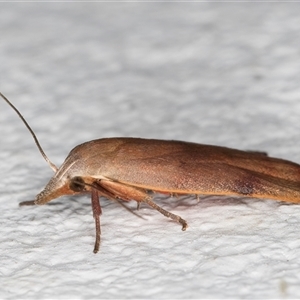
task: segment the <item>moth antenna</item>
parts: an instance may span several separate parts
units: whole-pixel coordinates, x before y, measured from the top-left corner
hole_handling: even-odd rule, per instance
[[[11,107],[18,115],[25,125],[31,134],[41,154],[46,161],[54,172],[57,172],[58,168],[52,163],[45,153],[40,144],[35,134],[25,119],[16,107],[0,92],[0,95]]]

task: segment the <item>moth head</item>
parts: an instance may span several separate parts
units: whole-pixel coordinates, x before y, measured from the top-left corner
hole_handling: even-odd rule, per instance
[[[86,191],[83,181],[80,182],[80,185],[77,181],[79,177],[75,177],[74,181],[71,177],[68,181],[57,180],[57,178],[53,177],[45,187],[36,197],[35,204],[40,205],[44,204],[52,200],[62,196],[70,195],[74,195],[78,194],[83,193]]]
[[[67,158],[63,165],[59,168],[55,174],[50,180],[43,190],[36,196],[35,204],[39,205],[44,204],[52,200],[62,196],[71,195],[75,195],[85,193],[90,190],[89,186],[84,183],[89,180],[82,176],[77,174],[83,174],[81,163],[81,160],[75,160],[71,164]]]

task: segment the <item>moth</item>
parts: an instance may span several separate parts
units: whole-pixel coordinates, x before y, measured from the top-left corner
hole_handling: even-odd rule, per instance
[[[75,147],[69,154],[59,169],[51,162],[42,149],[36,136],[22,115],[4,95],[0,93],[1,97],[14,109],[31,133],[39,150],[44,158],[55,173],[43,190],[36,196],[35,200],[22,202],[19,205],[43,205],[56,198],[67,195],[78,195],[90,193],[94,220],[95,220],[96,234],[94,253],[99,252],[101,230],[100,225],[101,206],[99,200],[100,196],[119,201],[128,201],[135,200],[138,205],[145,203],[167,217],[182,225],[182,230],[186,230],[188,224],[183,218],[164,209],[156,204],[153,200],[153,194],[148,192],[182,195],[190,194],[197,195],[227,195],[244,196],[252,198],[265,198],[294,203],[300,203],[300,165],[283,159],[269,157],[266,153],[260,152],[244,151],[217,146],[199,144],[181,141],[134,138],[106,138],[89,141]]]

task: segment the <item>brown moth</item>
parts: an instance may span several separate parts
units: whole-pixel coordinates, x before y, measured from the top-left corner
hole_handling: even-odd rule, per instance
[[[0,93],[1,97],[15,110],[31,133],[41,153],[55,173],[46,186],[36,197],[34,201],[21,202],[20,205],[42,205],[63,195],[77,195],[90,193],[96,229],[96,239],[93,253],[98,253],[100,242],[100,222],[101,208],[98,197],[103,196],[111,199],[127,201],[134,200],[139,204],[144,202],[164,215],[181,224],[184,231],[187,227],[187,222],[179,216],[165,210],[153,202],[149,191],[166,194],[223,195],[229,195],[244,196],[254,198],[265,198],[294,203],[300,203],[300,165],[286,160],[270,157],[261,152],[243,151],[223,147],[178,141],[171,141],[136,138],[108,138],[89,141],[75,147],[69,154],[59,169],[48,158],[42,149],[34,133],[21,114],[9,101],[5,96]]]

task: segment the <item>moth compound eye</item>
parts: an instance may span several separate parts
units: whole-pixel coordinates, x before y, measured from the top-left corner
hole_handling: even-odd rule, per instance
[[[82,178],[82,177],[77,176],[75,177],[74,177],[70,179],[70,183],[69,185],[70,189],[76,192],[80,192],[85,191],[85,183],[83,179]]]

